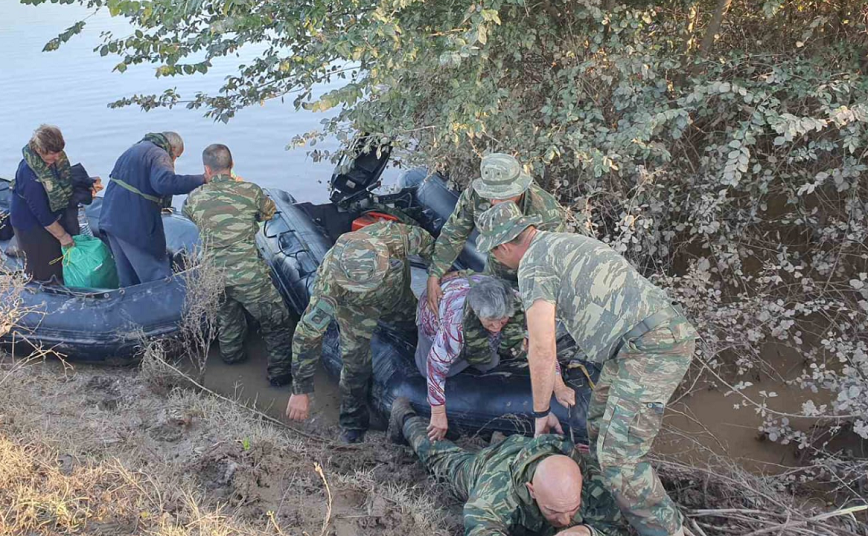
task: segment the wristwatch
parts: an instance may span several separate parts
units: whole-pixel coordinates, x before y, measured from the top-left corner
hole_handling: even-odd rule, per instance
[[[532,411],[532,414],[535,419],[541,419],[547,417],[550,413],[550,407],[542,411]]]

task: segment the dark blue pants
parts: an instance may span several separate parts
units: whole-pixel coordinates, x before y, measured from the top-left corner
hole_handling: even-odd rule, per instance
[[[159,258],[139,247],[126,241],[120,239],[108,233],[105,233],[108,239],[117,268],[120,286],[126,287],[167,278],[172,275],[171,267],[165,253]]]

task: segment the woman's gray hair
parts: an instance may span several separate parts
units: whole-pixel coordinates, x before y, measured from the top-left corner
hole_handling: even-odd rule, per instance
[[[505,281],[494,277],[487,277],[481,281],[473,283],[467,296],[468,304],[477,317],[484,320],[512,317],[515,312],[515,301],[513,288]]]
[[[172,152],[176,157],[182,154],[184,150],[184,141],[178,133],[171,131],[162,132],[162,135],[165,136],[168,142],[172,149]]]

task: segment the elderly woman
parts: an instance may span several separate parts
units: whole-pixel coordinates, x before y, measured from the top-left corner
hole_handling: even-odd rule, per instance
[[[57,260],[62,257],[61,246],[74,246],[72,235],[78,232],[76,218],[65,218],[64,214],[69,208],[73,193],[70,164],[64,152],[65,142],[59,128],[43,124],[34,133],[30,141],[23,149],[23,158],[17,170],[12,188],[10,219],[19,247],[25,256],[25,271],[35,281],[63,284],[62,263]]]
[[[427,377],[429,403],[431,407],[431,422],[429,426],[429,437],[433,440],[443,439],[447,430],[445,383],[447,377],[453,376],[471,366],[483,372],[493,369],[500,363],[500,353],[520,349],[524,339],[524,316],[518,305],[515,293],[508,283],[494,276],[478,275],[458,276],[443,282],[441,286],[443,294],[439,304],[439,314],[434,314],[427,305],[427,291],[423,292],[417,310],[418,342],[416,353],[416,364],[422,374]]]

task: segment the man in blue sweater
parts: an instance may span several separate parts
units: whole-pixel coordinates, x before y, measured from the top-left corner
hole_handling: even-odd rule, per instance
[[[174,173],[174,162],[184,151],[183,140],[176,132],[165,132],[157,134],[148,134],[139,142],[124,152],[116,162],[105,194],[100,216],[100,228],[107,236],[117,267],[120,285],[124,287],[166,278],[171,275],[171,268],[166,251],[166,243],[161,214],[162,209],[170,207],[172,195],[187,194],[208,181],[203,175],[179,175]]]

